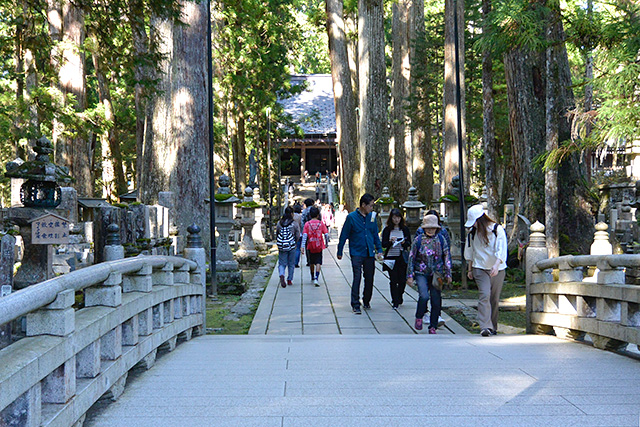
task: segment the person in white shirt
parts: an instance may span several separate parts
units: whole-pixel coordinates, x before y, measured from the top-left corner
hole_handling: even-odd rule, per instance
[[[468,209],[466,227],[471,229],[468,234],[464,252],[464,256],[468,266],[467,276],[475,280],[479,290],[478,312],[481,331],[481,336],[488,336],[497,334],[499,303],[500,295],[505,276],[507,253],[507,239],[505,230],[484,212],[482,205],[475,205]]]

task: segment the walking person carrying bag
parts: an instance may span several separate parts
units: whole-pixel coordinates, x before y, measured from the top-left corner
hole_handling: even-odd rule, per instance
[[[411,246],[411,241],[410,230],[405,224],[402,213],[397,207],[391,210],[385,229],[383,229],[381,242],[382,246],[385,250],[384,255],[383,270],[389,272],[390,287],[390,291],[392,302],[392,307],[395,311],[403,302],[403,296],[406,284],[406,274],[408,255],[408,250]]]

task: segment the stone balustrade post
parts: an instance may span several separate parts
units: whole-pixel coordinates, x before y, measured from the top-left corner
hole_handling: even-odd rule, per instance
[[[531,316],[533,305],[532,297],[530,291],[530,287],[532,283],[538,283],[544,281],[545,273],[537,269],[536,264],[537,262],[548,258],[548,251],[546,245],[546,237],[544,234],[545,226],[537,221],[529,227],[531,231],[529,247],[527,247],[525,256],[526,262],[526,329],[527,333],[534,333],[534,328],[531,322]]]
[[[195,262],[198,266],[195,272],[191,271],[191,283],[196,283],[202,286],[201,311],[203,315],[203,325],[206,325],[206,255],[200,234],[200,229],[197,225],[193,224],[187,228],[188,233],[187,240],[187,244],[183,254],[185,258]],[[217,289],[213,279],[214,275],[212,269],[212,284],[211,295],[217,295]]]
[[[75,301],[75,292],[71,289],[59,293],[54,301],[41,309],[27,315],[27,336],[45,335],[67,336],[75,331],[75,313],[72,306]],[[52,403],[63,404],[76,394],[76,359],[74,355],[55,369],[41,381],[41,402],[46,403]]]

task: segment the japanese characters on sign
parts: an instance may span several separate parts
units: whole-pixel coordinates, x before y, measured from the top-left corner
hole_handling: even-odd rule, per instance
[[[32,244],[62,244],[69,243],[69,229],[70,225],[68,220],[59,216],[52,214],[47,214],[32,221]]]

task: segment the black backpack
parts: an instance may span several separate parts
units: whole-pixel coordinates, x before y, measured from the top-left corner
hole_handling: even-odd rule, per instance
[[[296,248],[296,243],[294,234],[293,229],[293,221],[285,225],[281,224],[281,227],[277,235],[276,241],[278,249],[281,251],[289,251]]]

